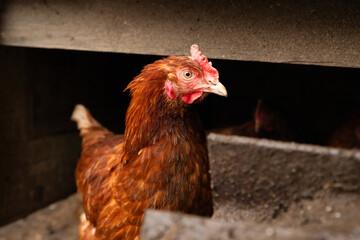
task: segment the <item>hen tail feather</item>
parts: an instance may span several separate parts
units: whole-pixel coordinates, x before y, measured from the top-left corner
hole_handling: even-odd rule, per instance
[[[83,139],[82,144],[83,150],[103,140],[108,136],[112,135],[114,134],[104,127],[92,117],[89,110],[82,105],[78,103],[75,107],[71,117],[71,120],[77,123],[77,127],[80,131],[80,136],[84,138]]]
[[[71,117],[71,120],[77,123],[77,127],[80,131],[80,135],[83,136],[95,128],[95,129],[99,130],[99,128],[102,128],[107,131],[105,128],[92,117],[89,110],[82,105],[78,103],[75,107]]]

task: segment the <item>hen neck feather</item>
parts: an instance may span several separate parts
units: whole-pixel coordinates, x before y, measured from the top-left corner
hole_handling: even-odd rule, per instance
[[[147,78],[141,75],[134,80],[128,87],[131,91],[132,95],[132,99],[129,106],[126,117],[125,142],[125,151],[130,155],[137,153],[142,148],[159,143],[171,144],[175,146],[182,141],[192,141],[204,143],[206,141],[199,116],[192,106],[184,103],[178,99],[172,100],[166,94],[164,89],[166,76],[160,74],[160,76],[147,76]]]

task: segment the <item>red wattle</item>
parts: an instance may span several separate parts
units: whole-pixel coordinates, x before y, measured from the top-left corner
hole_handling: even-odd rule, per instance
[[[194,92],[189,94],[185,94],[181,96],[183,101],[188,104],[192,104],[194,101],[200,97],[201,97],[201,96],[203,92],[201,91],[196,91],[198,92]]]

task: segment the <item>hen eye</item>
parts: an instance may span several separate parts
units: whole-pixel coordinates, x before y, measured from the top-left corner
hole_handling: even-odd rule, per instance
[[[182,74],[185,79],[191,79],[193,77],[193,73],[191,71],[185,70],[185,72],[184,70]]]

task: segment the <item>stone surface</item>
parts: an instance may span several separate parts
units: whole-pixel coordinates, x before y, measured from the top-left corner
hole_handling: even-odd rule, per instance
[[[257,224],[248,223],[245,221],[240,221],[232,223],[228,222],[218,221],[211,219],[177,213],[148,210],[146,213],[141,231],[141,240],[200,240],[205,239],[230,240],[234,239],[243,240],[263,240],[267,239],[288,240],[302,240],[306,239],[323,240],[344,240],[342,239],[352,240],[359,239],[360,235],[360,228],[353,229],[345,232],[340,232],[335,229],[327,228],[308,227],[302,228],[294,228],[284,227],[274,224],[259,223]]]
[[[76,193],[65,199],[52,204],[47,207],[33,213],[24,218],[0,228],[0,240],[74,240],[78,239],[78,217],[82,211],[82,207],[80,198]]]
[[[160,55],[178,55],[189,54],[189,47],[194,43],[199,44],[209,58],[213,58],[237,60],[320,65],[350,67],[360,67],[360,45],[358,40],[360,36],[360,1],[331,0],[325,1],[268,1],[264,2],[244,1],[181,1],[177,2],[165,1],[136,1],[132,0],[124,1],[81,0],[75,1],[51,0],[12,0],[1,4],[0,43],[6,45],[31,47],[50,48]]]
[[[230,221],[241,220],[245,215],[249,219],[259,222],[272,219],[288,209],[292,204],[305,199],[312,199],[320,191],[352,193],[360,193],[360,152],[302,144],[282,142],[262,139],[256,139],[244,137],[210,134],[208,138],[209,142],[210,164],[214,200],[215,218]]]

